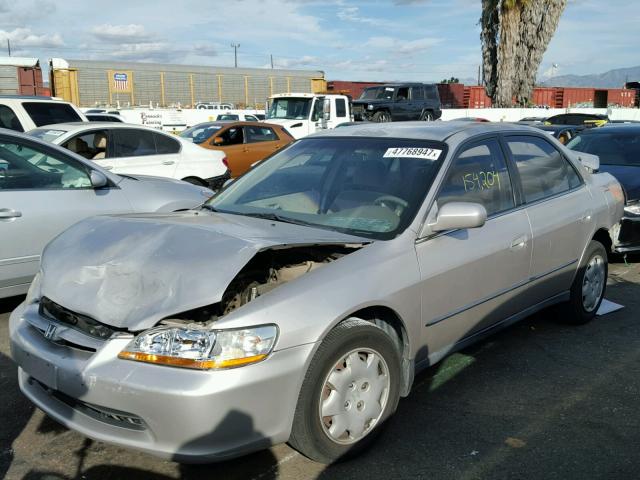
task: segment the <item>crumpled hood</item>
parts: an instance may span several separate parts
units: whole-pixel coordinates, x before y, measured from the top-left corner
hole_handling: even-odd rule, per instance
[[[46,248],[42,257],[42,271],[41,294],[72,311],[89,316],[105,324],[134,331],[150,328],[163,318],[220,301],[225,290],[236,275],[257,252],[265,248],[283,245],[362,243],[363,239],[330,231],[234,215],[213,214],[206,212],[186,212],[182,214],[140,216],[134,215],[93,217],[75,225],[54,239]]]

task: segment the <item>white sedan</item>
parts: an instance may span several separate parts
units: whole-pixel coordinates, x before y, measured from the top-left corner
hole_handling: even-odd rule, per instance
[[[229,178],[225,154],[220,151],[207,150],[181,138],[152,128],[134,125],[105,122],[78,122],[50,125],[31,130],[28,134],[66,148],[94,162],[103,168],[119,174],[140,174],[179,179],[195,184],[217,189]]]

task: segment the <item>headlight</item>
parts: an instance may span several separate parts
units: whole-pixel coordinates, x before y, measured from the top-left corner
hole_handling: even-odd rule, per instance
[[[266,358],[274,347],[278,331],[274,324],[243,329],[223,330],[212,330],[195,327],[159,327],[143,332],[130,342],[118,356],[118,358],[158,364],[197,369],[220,369],[237,367],[258,362]]]
[[[624,212],[635,216],[640,214],[640,204],[635,204],[633,205],[628,205],[624,207]]]
[[[367,106],[367,110],[372,110],[374,109],[374,105],[372,104],[368,104]]]
[[[41,293],[41,277],[42,273],[40,270],[35,276],[32,281],[27,293],[25,300],[25,302],[27,305],[35,303],[40,299]]]

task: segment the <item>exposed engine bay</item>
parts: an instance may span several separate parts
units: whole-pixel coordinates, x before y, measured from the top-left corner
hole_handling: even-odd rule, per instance
[[[211,322],[232,312],[260,296],[266,294],[277,287],[336,260],[361,248],[363,244],[343,244],[341,245],[330,245],[270,248],[262,251],[255,255],[236,276],[226,289],[220,302],[183,313],[162,321],[163,324],[170,324],[188,322]]]

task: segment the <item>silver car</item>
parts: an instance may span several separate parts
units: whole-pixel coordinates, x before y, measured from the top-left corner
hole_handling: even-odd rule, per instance
[[[206,188],[161,178],[137,176],[121,176],[109,173],[82,158],[63,149],[8,130],[0,130],[0,298],[26,293],[33,276],[37,273],[42,250],[47,243],[66,228],[87,217],[100,214],[143,212],[167,212],[195,207],[203,202],[214,193]]]
[[[623,196],[619,183],[608,174],[596,174],[598,158],[584,154],[581,159],[543,132],[524,126],[446,122],[355,126],[303,138],[254,168],[197,210],[170,215],[102,216],[79,223],[51,242],[43,256],[41,271],[25,300],[10,316],[12,356],[19,366],[20,385],[26,396],[57,421],[90,437],[181,461],[202,462],[227,459],[285,441],[313,460],[329,463],[366,446],[397,407],[399,398],[410,393],[415,373],[458,349],[543,308],[557,305],[565,322],[583,323],[593,319],[606,289],[609,231],[622,216]]]

